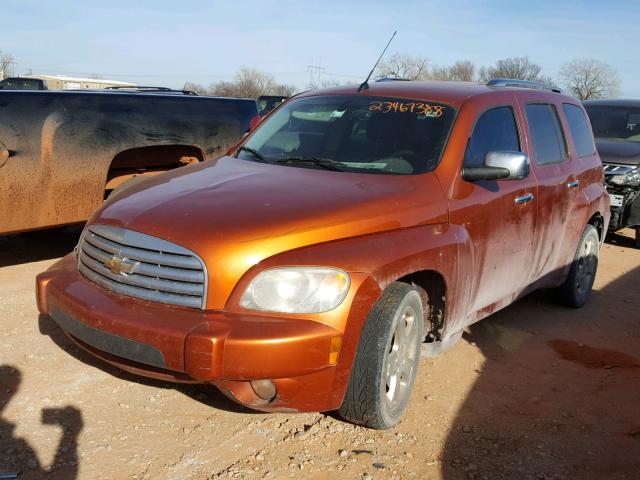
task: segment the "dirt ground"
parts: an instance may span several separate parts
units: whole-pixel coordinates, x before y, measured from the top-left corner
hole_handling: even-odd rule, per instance
[[[283,479],[287,478],[332,479],[640,479],[640,250],[633,249],[630,230],[612,237],[603,248],[594,294],[585,309],[571,310],[554,305],[546,292],[537,292],[470,328],[460,343],[436,359],[422,359],[416,388],[403,420],[393,431],[375,432],[344,423],[331,414],[263,414],[249,411],[230,402],[210,386],[180,386],[138,378],[97,362],[74,347],[48,318],[38,316],[34,300],[34,276],[73,248],[80,230],[71,228],[62,233],[0,237],[0,472],[23,471],[19,478],[82,479]]]

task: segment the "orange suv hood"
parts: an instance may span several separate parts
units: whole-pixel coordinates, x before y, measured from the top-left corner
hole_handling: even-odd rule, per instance
[[[263,259],[285,251],[313,244],[423,224],[447,221],[447,203],[439,184],[433,173],[414,176],[351,173],[264,164],[223,156],[218,160],[181,168],[152,178],[115,195],[98,210],[90,222],[115,225],[158,237],[186,247],[200,256],[206,263],[210,279],[209,308],[216,309],[222,308],[231,289],[246,270]],[[220,285],[228,286],[219,292]]]

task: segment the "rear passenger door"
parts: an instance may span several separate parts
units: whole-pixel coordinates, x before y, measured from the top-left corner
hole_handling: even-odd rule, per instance
[[[580,181],[574,174],[566,137],[559,114],[558,105],[551,102],[531,101],[524,100],[522,106],[527,121],[530,156],[533,170],[538,181],[538,198],[539,220],[536,228],[534,249],[535,253],[531,267],[534,281],[546,275],[555,278],[566,259],[568,222],[575,196],[580,188]],[[571,245],[572,252],[576,245]]]

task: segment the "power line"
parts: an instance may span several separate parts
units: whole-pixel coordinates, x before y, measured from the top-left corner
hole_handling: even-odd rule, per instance
[[[319,84],[321,76],[325,71],[324,67],[311,64],[307,66],[307,70],[309,74],[309,85],[315,85]]]

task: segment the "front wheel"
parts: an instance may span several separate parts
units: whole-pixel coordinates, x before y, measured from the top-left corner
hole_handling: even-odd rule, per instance
[[[413,389],[420,356],[420,350],[423,334],[423,307],[420,295],[416,288],[404,283],[394,282],[387,288],[371,310],[362,331],[345,398],[338,412],[343,418],[357,424],[376,429],[387,429],[396,425],[405,409]]]
[[[570,307],[577,308],[582,307],[589,299],[595,278],[598,263],[600,242],[598,233],[596,229],[593,225],[587,225],[584,230],[577,249],[576,253],[572,262],[568,276],[564,284],[557,289],[557,297],[560,303]]]

